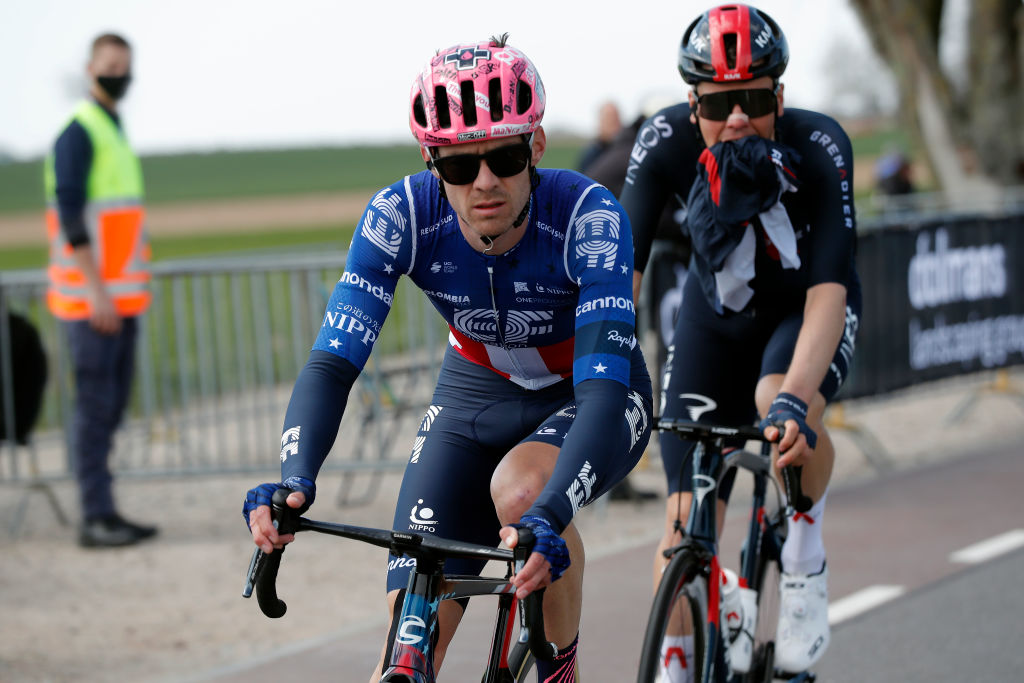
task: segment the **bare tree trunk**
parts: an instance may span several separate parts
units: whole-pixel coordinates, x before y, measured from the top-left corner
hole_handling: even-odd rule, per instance
[[[951,201],[997,201],[1001,186],[1020,182],[1015,170],[1024,156],[1024,134],[1020,126],[1022,66],[1019,23],[1024,23],[1018,0],[973,0],[969,41],[970,95],[961,107],[954,99],[953,90],[939,64],[938,41],[944,0],[849,0],[859,14],[877,52],[892,69],[899,87],[902,120],[927,153],[932,172]]]
[[[968,65],[970,75],[965,104],[972,144],[980,159],[981,166],[1006,185],[1023,180],[1018,174],[1024,161],[1024,120],[1021,113],[1024,102],[1022,91],[1024,64],[1023,42],[1024,4],[1010,0],[973,0],[969,28],[970,51]],[[1015,154],[1006,154],[1007,150],[1013,150]]]

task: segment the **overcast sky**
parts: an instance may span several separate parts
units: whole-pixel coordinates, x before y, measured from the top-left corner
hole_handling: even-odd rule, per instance
[[[135,45],[135,80],[123,105],[126,130],[139,152],[413,141],[407,127],[407,96],[414,74],[436,49],[509,31],[511,44],[525,51],[537,65],[548,91],[546,127],[589,134],[595,127],[598,104],[610,98],[618,103],[627,121],[639,111],[641,101],[653,97],[681,97],[686,93],[676,68],[677,45],[687,24],[715,0],[590,0],[576,3],[562,0],[448,3],[401,0],[371,3],[342,0],[178,0],[170,3],[141,0],[4,0],[0,5],[0,61],[4,95],[0,115],[0,151],[23,158],[43,155],[84,89],[84,65],[90,40],[103,30],[121,32]],[[791,46],[790,66],[784,78],[788,105],[827,109],[831,89],[825,84],[824,63],[831,45],[839,40],[867,50],[862,30],[846,0],[762,0],[756,4],[780,22]]]

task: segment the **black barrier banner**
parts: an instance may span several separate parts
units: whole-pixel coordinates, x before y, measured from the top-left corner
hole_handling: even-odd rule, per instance
[[[910,226],[893,226],[863,234],[859,240],[857,261],[864,294],[863,311],[851,373],[839,397],[850,398],[883,393],[922,382],[982,370],[1024,363],[1024,215],[994,218],[974,217],[931,222]]]

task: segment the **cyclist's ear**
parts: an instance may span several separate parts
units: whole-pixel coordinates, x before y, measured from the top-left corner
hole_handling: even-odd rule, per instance
[[[435,168],[433,163],[431,154],[427,147],[420,145],[420,151],[421,157],[425,164],[427,169],[431,171],[434,176],[440,178]]]
[[[533,134],[531,153],[531,163],[533,167],[539,166],[541,160],[546,150],[547,144],[546,133],[541,125]]]

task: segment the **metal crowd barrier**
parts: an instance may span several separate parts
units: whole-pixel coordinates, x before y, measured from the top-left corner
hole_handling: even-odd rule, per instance
[[[323,320],[325,304],[344,267],[345,252],[159,262],[153,265],[153,304],[141,321],[132,401],[118,434],[111,462],[118,476],[154,476],[275,471],[279,468],[280,435],[291,388]],[[351,393],[338,438],[323,470],[347,473],[339,496],[348,503],[374,495],[381,472],[404,466],[419,422],[429,402],[446,338],[443,324],[419,289],[403,280],[385,327],[368,365]],[[29,445],[18,447],[9,439],[0,452],[0,482],[37,482],[69,477],[72,471],[68,439],[74,388],[63,329],[45,307],[46,276],[43,271],[0,272],[0,319],[11,309],[29,318],[39,330],[49,361],[49,378],[41,414]],[[0,358],[8,425],[14,400],[9,353]],[[371,473],[355,492],[348,474]]]

